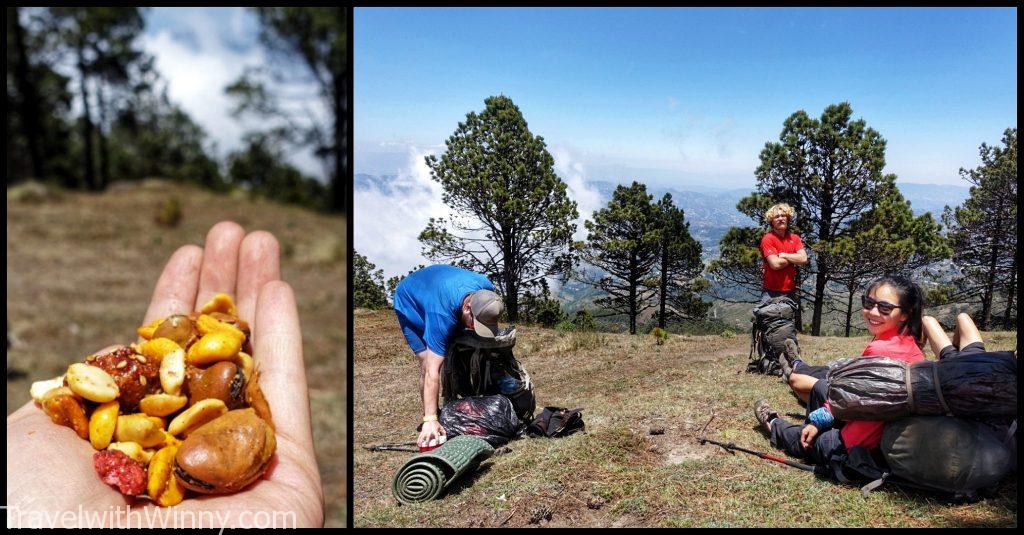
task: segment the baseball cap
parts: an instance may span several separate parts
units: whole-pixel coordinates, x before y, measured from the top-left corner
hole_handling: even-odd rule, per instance
[[[495,338],[499,330],[498,323],[498,318],[503,309],[503,305],[502,301],[498,295],[492,291],[488,290],[479,290],[471,293],[470,300],[470,307],[474,322],[474,330],[478,336],[488,338]]]

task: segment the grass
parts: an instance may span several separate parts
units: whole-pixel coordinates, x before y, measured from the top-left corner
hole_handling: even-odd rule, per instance
[[[29,400],[29,384],[61,374],[70,362],[112,343],[133,340],[163,265],[177,247],[190,243],[202,245],[207,230],[219,220],[235,220],[249,231],[261,229],[274,233],[282,247],[281,277],[293,286],[299,308],[313,421],[313,437],[326,501],[326,526],[345,526],[347,478],[346,446],[346,289],[345,220],[271,202],[228,197],[193,187],[157,181],[139,183],[116,185],[103,194],[72,192],[21,200],[9,197],[7,205],[7,305],[9,336],[7,398],[8,415]],[[181,199],[181,221],[173,228],[160,227],[155,220],[168,197]]]
[[[354,397],[355,527],[400,526],[511,527],[540,526],[648,527],[743,526],[987,527],[1016,525],[1016,477],[1002,484],[995,495],[975,504],[947,504],[928,495],[908,493],[893,486],[863,497],[857,488],[841,486],[799,471],[742,454],[731,455],[712,445],[700,446],[696,439],[707,423],[707,436],[761,451],[771,450],[767,437],[757,431],[752,412],[753,401],[763,396],[784,413],[803,411],[778,378],[743,373],[750,345],[748,336],[672,336],[660,347],[654,337],[604,333],[563,333],[537,327],[521,327],[515,353],[534,379],[539,406],[583,407],[587,433],[559,439],[523,439],[510,443],[511,452],[486,460],[471,478],[438,501],[400,507],[390,493],[391,478],[409,454],[366,451],[366,445],[415,439],[420,412],[418,363],[405,345],[392,312],[355,311]],[[801,337],[802,352],[814,364],[861,353],[869,338]],[[1009,349],[1016,345],[1016,332],[985,333],[990,349]],[[665,430],[663,434],[649,434],[654,426]]]

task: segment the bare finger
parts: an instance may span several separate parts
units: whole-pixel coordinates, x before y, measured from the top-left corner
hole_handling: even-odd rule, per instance
[[[247,235],[243,240],[240,248],[238,272],[236,286],[236,300],[240,317],[246,321],[252,322],[255,317],[257,299],[259,290],[268,282],[280,280],[279,243],[271,233],[263,231],[256,231]]]
[[[219,293],[227,293],[234,297],[235,291],[240,246],[245,235],[244,229],[236,223],[229,221],[224,221],[213,226],[208,233],[205,241],[203,259],[199,282],[199,288],[196,301],[193,305],[197,308]]]
[[[186,245],[176,250],[169,260],[156,284],[152,298],[144,319],[142,325],[148,324],[154,320],[177,314],[187,314],[193,310],[199,285],[200,269],[203,259],[203,251],[200,247],[193,245]]]

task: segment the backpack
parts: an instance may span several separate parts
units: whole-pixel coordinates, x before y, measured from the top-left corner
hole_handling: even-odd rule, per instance
[[[582,408],[571,409],[556,407],[545,407],[541,414],[530,424],[526,430],[527,435],[534,438],[539,437],[557,438],[570,435],[578,431],[585,431],[585,425],[581,416]]]
[[[981,421],[960,419],[944,416],[906,418],[888,423],[885,428],[880,446],[881,463],[862,446],[854,446],[849,452],[834,455],[829,463],[830,474],[842,483],[869,482],[860,489],[864,495],[888,482],[901,486],[936,493],[955,501],[973,502],[979,500],[979,493],[993,488],[1007,475],[1015,470],[1016,458],[1016,422],[1007,429],[1001,429]]]
[[[779,359],[785,349],[785,339],[789,338],[797,342],[796,327],[794,319],[798,306],[795,301],[785,296],[778,296],[754,308],[752,312],[751,346],[747,371],[757,373],[780,376],[782,375]]]
[[[492,339],[480,337],[470,330],[459,336],[449,343],[441,373],[441,394],[444,402],[474,396],[502,395],[510,399],[522,428],[532,420],[536,406],[535,396],[529,374],[515,358],[512,351],[516,340],[515,326],[509,326]]]

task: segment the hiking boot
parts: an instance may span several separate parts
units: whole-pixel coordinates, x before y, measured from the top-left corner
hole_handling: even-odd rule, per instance
[[[754,411],[756,418],[766,433],[771,433],[771,429],[770,422],[779,416],[776,411],[772,410],[765,399],[760,399],[755,402]]]
[[[780,356],[779,361],[782,368],[783,377],[788,384],[791,373],[792,375],[794,363],[799,359],[799,349],[794,340],[790,338],[786,338],[784,341],[784,350]]]

